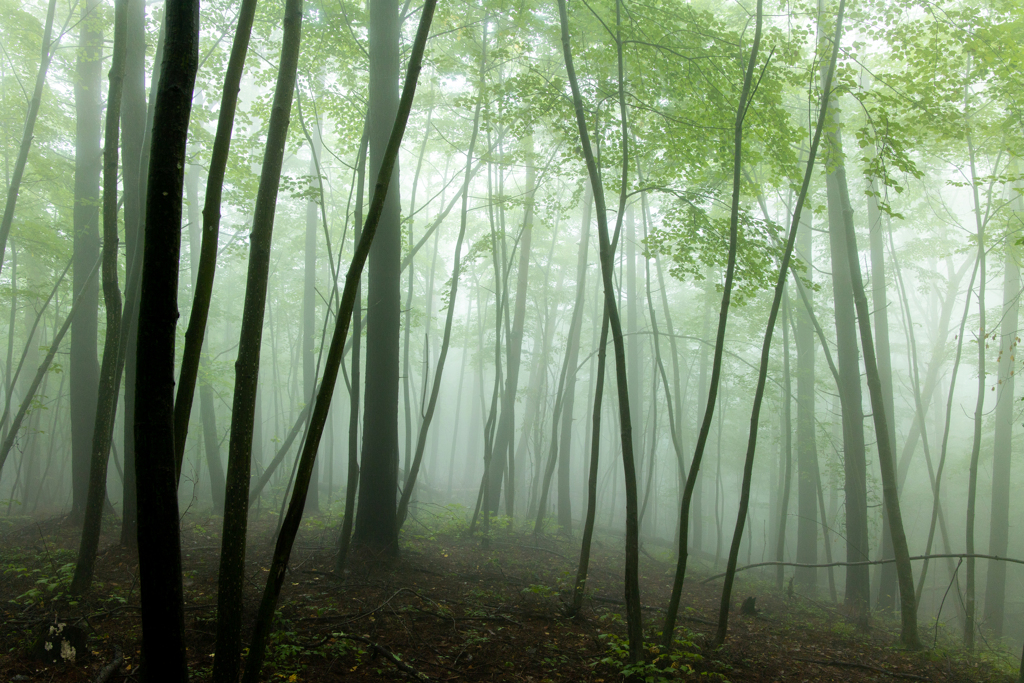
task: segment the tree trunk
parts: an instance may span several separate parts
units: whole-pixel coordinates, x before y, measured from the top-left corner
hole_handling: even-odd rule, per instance
[[[150,118],[147,111],[145,84],[146,43],[145,28],[145,7],[143,2],[129,2],[127,21],[125,77],[122,100],[122,164],[126,271],[125,302],[122,323],[124,366],[124,398],[123,443],[124,472],[120,545],[134,550],[137,542],[137,523],[134,420],[137,338],[137,326],[141,281],[142,249],[148,163],[148,148],[144,144],[150,133]],[[159,78],[159,54],[154,69],[154,84]]]
[[[121,378],[121,355],[120,350],[122,303],[118,280],[118,147],[122,92],[125,64],[128,0],[116,0],[115,8],[114,41],[109,80],[103,161],[103,235],[102,274],[106,324],[103,358],[96,401],[87,499],[77,564],[70,589],[73,594],[82,594],[90,587],[100,534],[103,509],[107,499],[107,468]]]
[[[782,301],[783,365],[782,417],[781,421],[782,435],[782,442],[780,446],[784,460],[782,471],[783,483],[777,532],[776,561],[784,562],[786,536],[792,475],[792,438],[791,403],[792,387],[790,368],[789,329],[790,320],[788,295],[784,292]],[[776,570],[775,584],[776,590],[782,592],[785,567],[780,564]]]
[[[1018,345],[1019,293],[1021,286],[1020,268],[1017,260],[1018,250],[1016,243],[1020,232],[1019,227],[1010,231],[1006,238],[1003,287],[1003,312],[1000,341],[995,433],[994,437],[992,475],[993,482],[990,525],[989,555],[1006,556],[1008,548],[1012,433],[1014,419],[1015,357]],[[1003,636],[1006,581],[1006,564],[1002,562],[989,563],[986,586],[984,619],[998,639]],[[1018,193],[1012,206],[1018,221],[1024,218],[1024,204],[1019,183],[1012,191]]]
[[[346,564],[354,521],[356,496],[360,475],[358,459],[359,439],[359,418],[361,393],[362,299],[361,282],[355,284],[352,347],[347,460],[346,498],[342,526],[338,543],[339,550],[335,562],[335,572],[341,572]],[[361,239],[363,215],[363,203],[368,142],[369,121],[368,116],[364,121],[363,132],[357,156],[356,181],[355,223],[353,233],[354,242],[357,246]]]
[[[198,59],[199,25],[199,3],[194,0],[168,0],[165,10],[165,58],[155,99],[152,145],[148,170],[145,237],[139,310],[134,432],[138,511],[138,538],[143,638],[142,655],[146,669],[163,680],[187,682],[187,664],[184,637],[184,612],[173,432],[174,353],[184,171],[189,118]]]
[[[794,336],[797,352],[797,465],[798,474],[797,495],[798,520],[797,525],[797,564],[818,564],[818,524],[817,485],[819,474],[816,445],[814,368],[815,362],[815,350],[813,324],[807,311],[801,305],[797,310]],[[810,210],[805,210],[800,217],[796,249],[800,257],[807,266],[805,277],[813,278],[813,251]],[[794,581],[801,591],[814,595],[817,584],[817,569],[796,568]]]
[[[889,432],[889,441],[893,449],[897,447],[888,320],[888,309],[882,217],[878,204],[878,192],[877,181],[872,177],[867,195],[871,270],[871,299],[873,310],[873,322],[879,378],[882,386],[882,394]],[[879,564],[876,609],[894,611],[896,606],[897,588],[896,563]],[[893,541],[889,528],[889,507],[883,503],[882,559],[893,558]]]
[[[81,520],[84,515],[88,493],[91,449],[99,378],[97,354],[99,282],[88,274],[100,255],[99,217],[101,164],[100,142],[101,130],[101,50],[103,39],[99,0],[88,0],[82,7],[79,43],[76,60],[75,93],[76,124],[75,139],[75,190],[73,226],[75,263],[73,270],[73,291],[76,298],[82,293],[82,304],[72,325],[69,366],[72,439],[72,517]]]
[[[613,280],[613,240],[609,234],[603,185],[591,145],[585,117],[582,98],[572,59],[566,4],[565,0],[558,0],[563,56],[572,93],[577,126],[590,180],[594,190],[600,247],[600,256],[605,304],[608,314],[614,347],[626,499],[626,535],[624,584],[630,661],[635,663],[643,659],[644,650],[640,599],[638,558],[639,552],[638,508],[636,478],[626,365],[626,355],[616,298],[616,290]],[[623,171],[618,216],[620,226],[626,197],[628,162],[621,29],[617,25],[618,79],[619,99],[622,130]],[[616,3],[617,19],[620,15],[620,3]]]
[[[0,268],[3,261],[19,194],[21,182],[34,135],[34,126],[37,118],[46,81],[46,76],[56,45],[51,42],[56,0],[50,0],[44,25],[39,67],[33,92],[26,115],[24,130],[14,168],[10,176],[5,206],[0,225]],[[98,146],[98,120],[99,114],[97,110],[97,148]],[[95,164],[98,164],[98,150]]]
[[[316,388],[315,349],[316,303],[316,289],[317,231],[319,226],[317,202],[310,200],[306,202],[305,223],[303,297],[302,302],[302,339],[301,343],[304,401],[312,401]],[[314,119],[309,172],[312,177],[319,174],[319,160],[321,153],[320,121]],[[319,478],[318,467],[314,466],[311,477],[310,490],[306,500],[306,513],[315,514],[319,512]]]
[[[869,560],[869,546],[867,514],[866,465],[859,355],[850,268],[844,232],[841,178],[845,180],[845,172],[841,163],[830,167],[826,179],[836,330],[837,364],[841,382],[840,388],[842,411],[846,522],[847,561],[854,562]],[[864,565],[847,567],[845,604],[854,610],[859,628],[867,628],[870,596],[869,566]],[[837,128],[827,133],[830,158],[842,159],[842,138]],[[839,125],[831,111],[833,126]]]
[[[852,292],[855,303],[871,403],[883,490],[884,503],[888,511],[888,519],[895,557],[901,607],[901,642],[909,649],[921,649],[921,644],[918,636],[915,593],[909,551],[903,525],[896,479],[896,466],[887,411],[872,337],[870,313],[861,276],[852,209],[846,191],[841,191],[846,250],[852,282]],[[844,167],[840,166],[837,170],[841,190],[846,187]]]
[[[970,463],[967,501],[966,548],[968,555],[966,559],[965,616],[964,626],[965,644],[968,652],[973,652],[975,640],[975,583],[975,530],[977,475],[981,444],[983,412],[985,399],[985,351],[988,345],[988,333],[986,329],[985,295],[986,277],[985,227],[978,190],[979,179],[976,171],[975,154],[970,134],[968,133],[968,146],[973,197],[973,207],[976,221],[979,269],[978,292],[979,325],[978,350],[978,381],[977,398],[974,416],[973,440]]]
[[[399,354],[401,297],[399,271],[401,259],[400,202],[399,169],[396,161],[382,213],[379,234],[373,242],[368,270],[365,403],[363,433],[373,437],[363,439],[359,494],[353,541],[377,554],[382,552],[392,556],[398,553],[397,503]],[[400,17],[398,0],[369,0],[369,156],[371,177],[378,177],[398,107]]]
[[[525,318],[534,217],[534,198],[536,187],[536,170],[534,165],[534,147],[532,134],[528,133],[525,140],[526,186],[524,200],[523,226],[519,242],[519,257],[517,273],[516,299],[512,323],[506,346],[506,367],[507,373],[495,448],[495,453],[508,453],[514,457],[515,410],[521,364],[523,332]],[[514,496],[506,495],[506,510],[510,517],[514,512]],[[514,491],[514,474],[510,471],[505,491]],[[562,524],[562,500],[559,496],[559,523]],[[510,464],[515,462],[514,458],[509,458]]]
[[[213,679],[217,683],[235,683],[238,678],[241,649],[241,610],[237,608],[243,601],[246,541],[253,432],[273,227],[296,77],[301,34],[302,0],[287,0],[284,11],[281,55],[270,118],[259,186],[255,202],[245,294],[236,360],[225,496],[225,509],[218,586],[218,617]]]

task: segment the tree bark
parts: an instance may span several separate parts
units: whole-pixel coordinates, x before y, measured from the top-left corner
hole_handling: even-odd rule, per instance
[[[364,401],[363,433],[372,437],[363,439],[361,473],[353,542],[377,552],[393,556],[398,554],[397,502],[398,438],[398,416],[400,317],[401,297],[399,271],[401,259],[400,194],[399,172],[396,160],[390,188],[385,199],[379,232],[371,250],[367,281],[366,383]],[[398,0],[369,0],[369,156],[371,177],[378,177],[398,107],[400,17]]]
[[[145,85],[146,40],[145,31],[145,7],[143,2],[131,2],[128,9],[126,41],[126,62],[122,101],[122,162],[126,272],[125,301],[122,323],[124,366],[124,406],[123,447],[124,469],[122,512],[121,545],[134,550],[137,542],[137,520],[134,429],[134,413],[138,319],[143,253],[142,249],[146,193],[146,171],[148,167],[148,147],[144,143],[150,137],[151,121],[147,108]],[[159,78],[159,66],[163,43],[161,37],[154,69],[154,94]]]
[[[199,3],[195,0],[167,0],[164,20],[165,40],[164,59],[156,95],[147,188],[145,236],[139,310],[134,432],[138,511],[138,536],[143,638],[142,652],[148,677],[187,682],[187,664],[184,637],[184,610],[173,430],[174,353],[184,171],[190,111],[198,61]]]
[[[82,6],[79,43],[76,59],[75,92],[76,125],[75,136],[75,179],[73,229],[75,264],[73,268],[73,291],[76,298],[82,293],[84,299],[72,325],[69,366],[72,449],[72,517],[80,521],[84,517],[88,491],[99,369],[97,358],[99,282],[89,276],[90,269],[100,256],[99,220],[101,163],[100,141],[101,131],[101,50],[103,39],[99,0],[88,0]]]

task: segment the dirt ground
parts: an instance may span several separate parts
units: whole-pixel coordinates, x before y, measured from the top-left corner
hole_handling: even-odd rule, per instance
[[[576,569],[579,541],[551,534],[538,539],[523,529],[495,528],[488,548],[465,534],[464,509],[426,507],[415,513],[403,532],[401,558],[386,564],[359,555],[341,577],[332,572],[337,527],[318,518],[306,521],[294,550],[262,681],[389,681],[393,680],[554,682],[673,681],[1017,681],[1013,656],[991,649],[971,658],[940,633],[938,646],[918,653],[899,649],[897,623],[874,616],[871,631],[862,634],[828,597],[827,587],[816,597],[774,593],[764,574],[738,574],[727,645],[714,651],[709,646],[718,615],[721,581],[703,582],[699,568],[686,578],[676,650],[671,657],[659,657],[651,646],[651,663],[630,671],[627,667],[619,542],[607,537],[596,540],[585,608],[576,619],[564,615]],[[0,526],[0,681],[95,681],[119,649],[125,661],[113,669],[107,681],[137,681],[141,635],[137,559],[117,545],[117,520],[108,520],[91,593],[76,600],[67,595],[78,546],[78,529],[62,519],[7,518]],[[213,659],[220,518],[189,512],[182,524],[187,639],[192,681],[209,680]],[[651,643],[656,642],[674,571],[665,548],[648,548],[640,559],[644,625]],[[264,515],[251,525],[244,623],[250,628],[265,582],[275,529],[273,518]],[[42,629],[61,623],[80,627],[88,641],[72,662],[52,664],[33,657],[32,647]],[[757,614],[739,615],[739,603],[756,596]],[[934,623],[921,622],[923,637],[931,647]]]

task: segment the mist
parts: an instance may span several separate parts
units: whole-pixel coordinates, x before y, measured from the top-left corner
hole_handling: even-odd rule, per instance
[[[594,595],[615,596],[617,620],[596,622],[620,640],[610,673],[626,681],[681,647],[702,653],[704,670],[736,680],[761,680],[719,645],[763,642],[744,618],[849,625],[842,637],[881,639],[909,654],[897,663],[864,658],[882,672],[910,666],[925,680],[952,680],[915,652],[942,651],[982,680],[1016,680],[1024,634],[1024,540],[1016,534],[1024,399],[1016,382],[1023,224],[1020,9],[1012,3],[742,5],[738,3],[399,3],[88,0],[73,4],[37,1],[7,4],[0,25],[0,143],[7,196],[0,234],[0,368],[5,403],[0,425],[0,517],[7,601],[78,615],[72,597],[103,595],[108,548],[139,571],[137,630],[147,679],[159,671],[230,681],[314,670],[273,659],[286,597],[302,565],[340,586],[448,554],[516,573],[503,545],[566,561],[543,576],[539,558],[522,562],[553,620],[599,619]],[[63,549],[61,591],[26,597],[17,581],[53,563],[27,559],[38,538]],[[188,640],[191,581],[209,581],[210,642]],[[532,672],[581,679],[569,663]],[[474,677],[449,655],[437,660],[468,681]],[[192,569],[190,547],[210,554],[203,569]],[[685,647],[673,640],[689,628],[704,630]],[[830,667],[861,655],[808,659]],[[197,669],[197,651],[214,658],[211,670]],[[441,577],[470,571],[429,565]]]

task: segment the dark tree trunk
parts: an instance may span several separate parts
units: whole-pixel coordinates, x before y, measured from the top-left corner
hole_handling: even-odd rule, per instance
[[[238,676],[241,651],[241,609],[243,592],[251,462],[259,367],[275,211],[295,85],[301,36],[302,0],[287,0],[284,11],[281,56],[268,128],[263,164],[255,203],[245,295],[236,361],[225,494],[225,507],[218,587],[218,618],[213,680],[218,683],[236,683]]]
[[[398,553],[397,501],[398,437],[398,405],[400,354],[400,277],[401,249],[399,168],[396,160],[370,256],[367,280],[366,377],[363,431],[362,458],[358,503],[353,542],[392,556]],[[375,178],[379,175],[398,105],[400,16],[398,0],[369,0],[369,146],[370,176]]]
[[[916,602],[910,557],[902,520],[896,478],[896,469],[887,411],[873,341],[869,308],[862,281],[852,210],[847,192],[842,191],[844,236],[860,335],[871,402],[883,491],[883,498],[887,509],[900,593],[901,613],[901,642],[909,649],[921,649],[917,627]],[[840,188],[846,188],[844,168],[838,166]],[[968,553],[973,551],[968,544]]]
[[[79,44],[77,54],[75,84],[76,133],[75,140],[75,192],[73,226],[74,244],[73,291],[76,298],[82,294],[82,304],[72,325],[70,361],[70,392],[72,459],[72,516],[79,520],[84,516],[88,491],[93,429],[95,417],[99,370],[97,356],[99,282],[88,276],[100,253],[99,214],[101,163],[100,141],[101,129],[101,50],[103,39],[99,0],[88,0],[82,7]]]
[[[359,436],[359,417],[361,390],[362,307],[362,285],[360,281],[355,286],[355,300],[353,304],[352,337],[353,343],[351,365],[349,428],[347,458],[346,498],[342,528],[338,544],[339,549],[335,564],[335,572],[341,572],[346,562],[353,528],[356,496],[360,473],[358,458]],[[353,236],[354,243],[358,245],[361,238],[363,214],[363,203],[368,142],[369,118],[364,121],[363,133],[357,156],[357,181]]]
[[[305,220],[303,296],[302,303],[302,338],[301,345],[304,401],[312,401],[316,387],[315,350],[316,291],[317,230],[319,225],[318,214],[318,204],[314,201],[307,201]],[[318,467],[314,466],[310,486],[310,490],[306,500],[306,513],[319,513],[319,484]],[[319,162],[321,143],[319,121],[315,120],[309,172],[312,177],[319,173]]]
[[[534,199],[536,187],[536,170],[534,164],[533,136],[531,132],[525,139],[526,187],[525,191],[523,227],[519,243],[519,260],[518,264],[515,307],[511,327],[506,346],[506,365],[507,373],[495,448],[496,453],[508,453],[508,463],[514,463],[515,404],[518,388],[522,354],[523,331],[528,293],[529,272],[534,218]],[[571,517],[567,524],[562,521],[562,497],[559,493],[559,523],[567,531],[571,526]],[[514,497],[506,494],[506,511],[510,517],[514,512]],[[505,492],[514,491],[514,473],[510,471]]]
[[[155,99],[151,154],[148,173],[143,269],[139,310],[134,432],[138,511],[138,544],[141,589],[144,679],[187,682],[187,664],[184,637],[184,612],[173,427],[175,336],[184,172],[189,119],[198,60],[199,4],[196,0],[167,0],[164,19],[165,41],[164,60]]]

